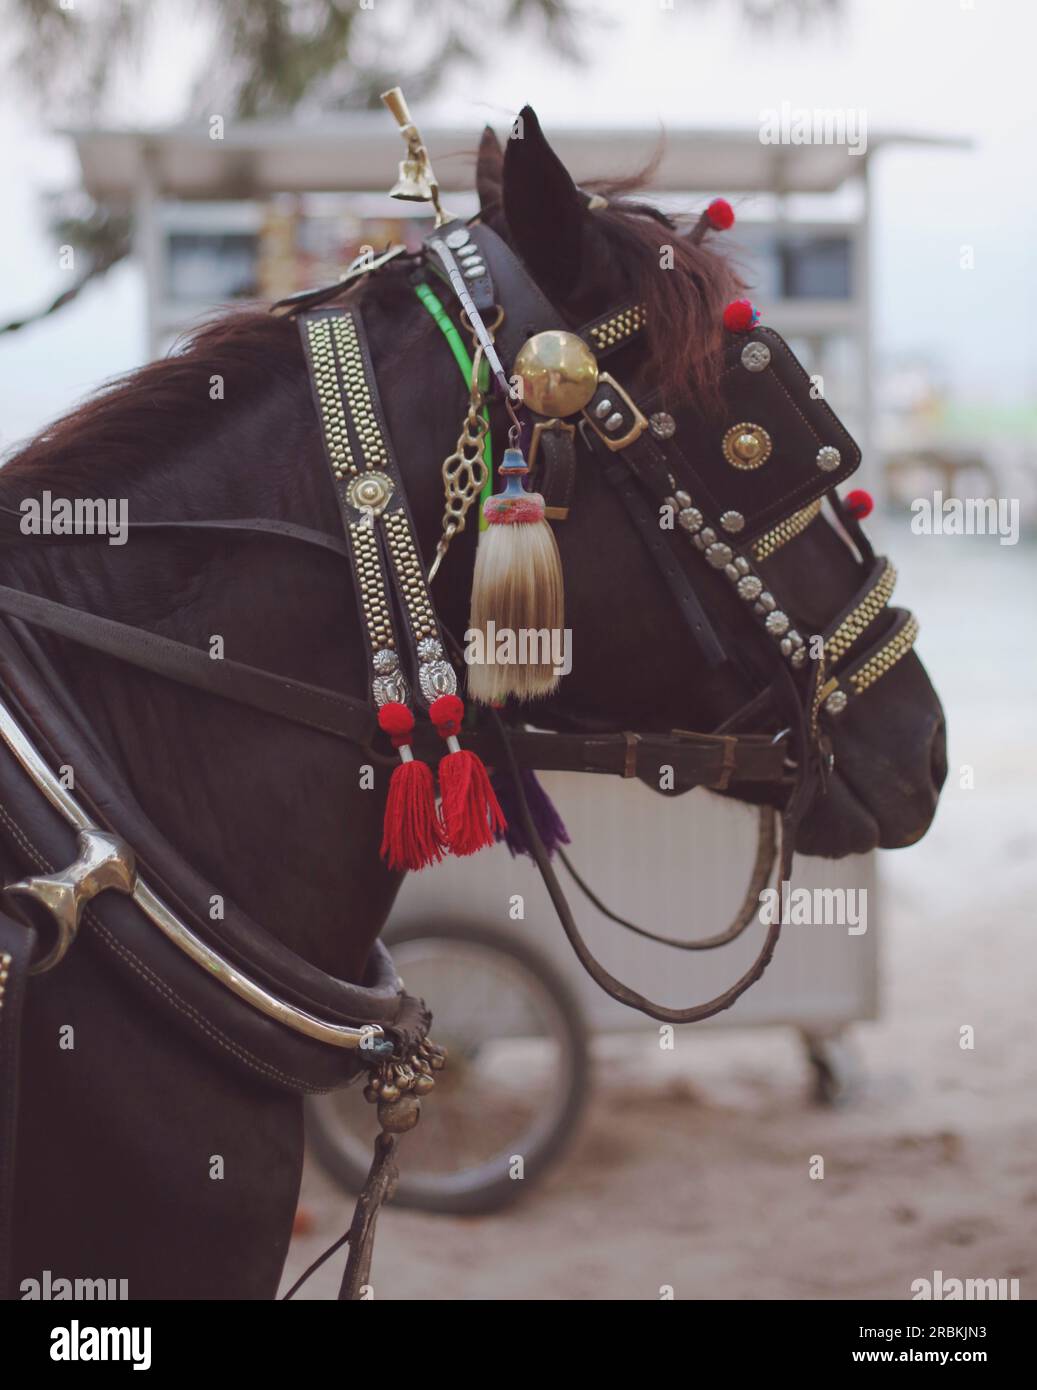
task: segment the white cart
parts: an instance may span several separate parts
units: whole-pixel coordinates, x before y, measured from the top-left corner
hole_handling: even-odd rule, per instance
[[[464,860],[450,859],[405,881],[386,934],[408,989],[426,997],[435,1014],[433,1034],[452,1054],[421,1123],[411,1136],[398,1201],[435,1210],[479,1212],[504,1204],[529,1182],[513,1182],[508,1167],[520,1157],[528,1180],[551,1163],[572,1131],[589,1083],[588,1039],[598,1034],[658,1030],[659,1024],[611,1000],[587,977],[568,944],[534,864],[500,846]],[[541,777],[570,831],[572,864],[609,910],[658,933],[691,939],[711,936],[728,925],[743,901],[756,850],[757,811],[703,790],[665,798],[639,782],[559,772]],[[877,1016],[877,931],[880,915],[873,855],[835,861],[797,857],[793,871],[794,887],[862,889],[867,893],[866,931],[850,933],[846,925],[787,925],[766,974],[731,1009],[698,1027],[785,1025],[799,1030],[823,1100],[843,1099],[851,1078],[850,1055],[841,1037],[849,1024]],[[645,941],[604,918],[559,868],[578,926],[608,971],[657,1002],[677,1007],[714,997],[740,976],[756,956],[765,927],[757,921],[737,941],[709,952],[681,952]],[[367,1165],[374,1118],[355,1090],[319,1100],[310,1107],[310,1137],[317,1158],[346,1185],[358,1187]]]

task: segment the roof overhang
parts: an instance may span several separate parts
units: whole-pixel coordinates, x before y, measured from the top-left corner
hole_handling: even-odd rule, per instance
[[[206,126],[184,126],[152,131],[88,129],[65,131],[75,142],[87,191],[99,201],[128,204],[147,185],[160,196],[186,200],[252,198],[276,194],[387,190],[405,149],[389,118],[373,111],[312,125],[261,121],[229,124],[222,139],[212,139]],[[664,130],[596,127],[551,129],[551,144],[576,180],[634,173],[659,156],[652,187],[671,191],[827,193],[861,173],[876,150],[892,143],[964,148],[966,140],[900,133],[868,134],[866,153],[855,154],[847,144],[766,144],[757,130],[674,128]],[[468,127],[426,125],[423,130],[442,188],[446,190],[471,190],[478,132]]]

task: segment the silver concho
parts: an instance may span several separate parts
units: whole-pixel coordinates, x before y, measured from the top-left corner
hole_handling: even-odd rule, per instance
[[[825,701],[824,707],[827,712],[834,715],[843,711],[848,703],[848,698],[845,692],[837,689],[830,694]]]
[[[664,440],[672,438],[676,431],[676,423],[672,415],[661,411],[652,414],[649,418],[649,426],[652,433],[655,437]]]
[[[833,446],[822,446],[817,453],[816,460],[817,467],[823,471],[830,472],[839,468],[841,461],[841,456],[839,450]]]
[[[757,575],[747,574],[739,580],[736,587],[739,595],[743,600],[750,602],[757,599],[762,590],[762,582]]]
[[[443,657],[443,648],[436,638],[424,638],[418,644],[417,648],[420,661],[418,676],[419,684],[426,701],[430,704],[441,695],[456,693],[457,685],[456,673],[453,668]]]
[[[762,342],[752,341],[743,348],[741,355],[741,363],[749,372],[761,372],[770,364],[771,354],[769,347]]]
[[[469,243],[470,239],[470,234],[467,229],[461,228],[449,233],[445,238],[447,246],[453,250],[458,250]]]
[[[407,704],[409,697],[408,687],[399,666],[399,657],[393,649],[383,648],[373,656],[373,666],[376,673],[372,683],[372,694],[376,704],[380,707],[385,704],[393,702]]]
[[[731,561],[733,552],[729,546],[721,541],[708,547],[705,558],[712,567],[722,569]]]
[[[679,525],[687,532],[694,533],[702,527],[704,519],[702,513],[698,509],[689,506],[682,509],[678,516]]]
[[[769,613],[765,621],[765,626],[768,632],[775,636],[781,637],[789,628],[789,619],[785,613],[780,610],[776,609]]]
[[[730,510],[723,513],[720,518],[720,523],[724,530],[730,533],[736,533],[741,531],[745,525],[745,520],[743,515],[736,511]]]
[[[350,482],[346,494],[349,505],[368,516],[376,517],[381,515],[393,496],[394,486],[392,479],[386,474],[376,470],[370,470],[359,475]]]

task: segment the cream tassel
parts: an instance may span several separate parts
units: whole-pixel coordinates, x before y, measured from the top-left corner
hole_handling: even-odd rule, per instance
[[[480,632],[483,661],[468,664],[468,690],[473,699],[486,704],[501,704],[511,695],[523,702],[551,694],[560,680],[552,656],[554,633],[561,633],[564,623],[564,593],[560,558],[553,532],[544,518],[544,498],[539,494],[525,491],[522,479],[529,472],[520,450],[508,448],[499,470],[506,480],[505,491],[488,499],[483,508],[488,528],[480,535],[475,566],[469,629]],[[496,662],[496,637],[503,632],[510,633],[515,661]]]

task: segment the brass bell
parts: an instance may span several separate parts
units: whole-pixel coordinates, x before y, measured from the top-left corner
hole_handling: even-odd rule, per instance
[[[420,1118],[421,1108],[420,1102],[416,1097],[408,1095],[388,1104],[384,1099],[378,1103],[378,1120],[382,1129],[390,1133],[404,1133],[413,1128]]]
[[[398,179],[390,191],[389,196],[396,199],[419,202],[432,202],[432,186],[428,178],[426,162],[422,159],[409,156],[400,161]]]
[[[577,334],[557,329],[539,333],[528,339],[516,356],[513,370],[521,385],[523,404],[540,416],[563,418],[577,413],[588,404],[598,384],[598,364],[590,348]]]
[[[396,120],[407,147],[407,156],[400,162],[398,179],[388,196],[407,201],[431,202],[435,213],[435,224],[437,228],[454,218],[443,208],[440,201],[438,181],[433,170],[430,157],[419,132],[412,119],[402,91],[398,87],[382,94],[381,98]]]

